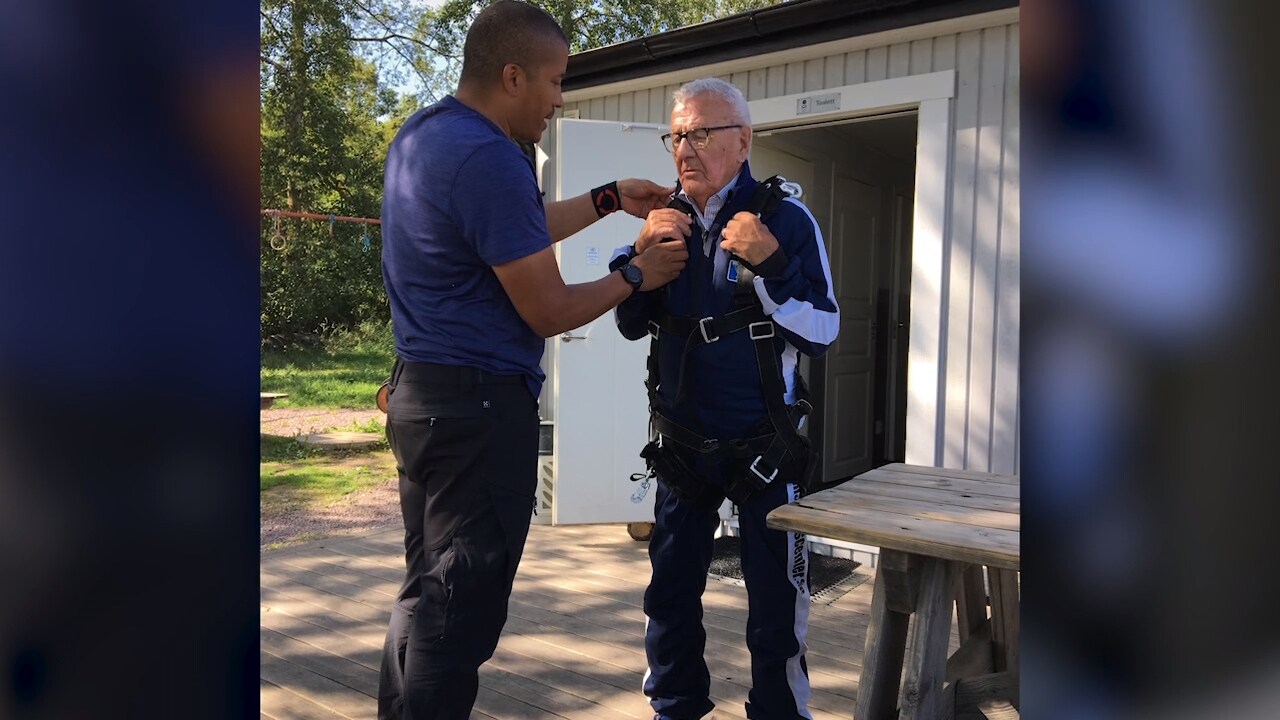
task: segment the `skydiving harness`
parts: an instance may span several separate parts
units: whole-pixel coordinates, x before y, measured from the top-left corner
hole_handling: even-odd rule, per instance
[[[695,456],[727,465],[725,496],[741,507],[774,481],[794,482],[807,489],[819,460],[809,441],[796,430],[812,409],[803,380],[797,377],[797,401],[789,407],[785,402],[785,384],[775,346],[776,326],[764,311],[754,287],[755,270],[743,259],[732,255],[731,260],[737,264],[737,277],[733,295],[733,310],[722,315],[697,318],[670,315],[664,307],[659,316],[648,323],[651,340],[646,384],[651,411],[650,440],[642,452],[651,474],[660,477],[680,498],[695,502],[714,499],[713,489],[700,477]],[[690,352],[695,345],[710,345],[731,334],[746,330],[753,344],[768,416],[747,437],[730,439],[709,438],[659,412],[660,344],[669,334],[686,339],[674,404],[680,407],[684,394]],[[758,184],[746,209],[763,221],[772,215],[790,193],[784,186],[786,179],[776,175]],[[691,210],[682,200],[676,199],[668,206]],[[695,428],[698,424],[696,406],[691,404]]]

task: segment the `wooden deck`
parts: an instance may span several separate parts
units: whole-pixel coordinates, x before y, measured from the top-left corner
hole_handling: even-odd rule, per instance
[[[556,527],[533,525],[510,605],[510,616],[496,654],[481,672],[481,685],[473,717],[500,720],[548,719],[601,720],[653,717],[640,688],[644,671],[642,596],[649,574],[646,543],[630,540],[624,526]],[[334,538],[261,554],[261,718],[322,720],[375,718],[379,660],[390,607],[401,578],[403,565],[400,529],[387,529],[359,537]],[[831,603],[814,602],[810,618],[808,665],[813,692],[809,708],[816,720],[852,717],[860,672],[874,570],[858,567],[858,585]],[[750,685],[749,656],[745,647],[746,593],[742,586],[711,580],[704,598],[708,664],[712,673],[713,719],[744,718],[743,704]]]

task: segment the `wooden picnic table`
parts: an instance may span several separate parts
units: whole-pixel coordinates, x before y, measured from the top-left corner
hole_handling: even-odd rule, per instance
[[[836,487],[814,493],[768,514],[769,527],[881,547],[854,718],[858,720],[965,718],[980,709],[989,716],[1017,718],[1018,684],[1020,492],[1019,477],[894,463],[863,473]],[[952,599],[956,603],[961,647],[948,658]],[[912,638],[910,655],[906,654],[908,630]]]

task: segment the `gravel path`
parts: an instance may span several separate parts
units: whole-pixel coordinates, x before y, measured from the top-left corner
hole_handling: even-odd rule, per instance
[[[260,547],[264,549],[277,543],[284,545],[338,535],[355,535],[382,528],[397,526],[402,522],[399,506],[399,495],[395,478],[390,478],[386,482],[370,488],[352,493],[342,500],[327,507],[292,509],[271,517],[262,517],[260,524]]]
[[[327,507],[296,507],[262,516],[260,520],[260,548],[264,549],[275,544],[285,545],[330,536],[359,534],[376,529],[395,526],[401,523],[397,480],[393,470],[383,483],[355,492]],[[355,423],[365,424],[373,418],[385,423],[385,416],[378,410],[332,410],[309,408],[274,408],[261,411],[261,433],[288,437],[338,428],[349,428]],[[348,464],[374,464],[390,456],[390,450],[379,450],[347,459]]]
[[[319,408],[272,408],[260,411],[261,433],[286,437],[319,432],[335,428],[350,429],[355,423],[364,424],[375,418],[385,426],[385,415],[376,409],[340,409],[334,410]]]

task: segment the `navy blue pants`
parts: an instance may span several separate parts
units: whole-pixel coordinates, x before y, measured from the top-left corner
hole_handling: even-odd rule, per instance
[[[478,690],[478,669],[493,654],[507,616],[508,600],[529,528],[536,489],[538,428],[537,403],[521,378],[495,377],[463,369],[413,365],[405,372],[398,363],[388,407],[388,437],[397,460],[406,550],[406,577],[393,606],[382,660],[378,705],[378,720],[467,720]]]
[[[657,714],[678,720],[701,718],[712,710],[709,672],[704,659],[706,636],[702,621],[702,595],[706,585],[722,493],[707,502],[692,503],[679,499],[659,477],[655,502],[655,524],[649,547],[653,575],[643,601],[647,622],[645,640],[648,667],[643,688]],[[752,685],[746,705],[746,716],[754,720],[788,720],[811,717],[808,711],[809,685],[804,655],[810,601],[807,552],[804,535],[770,529],[764,525],[767,512],[799,498],[798,486],[776,481],[738,510],[743,572],[747,587],[749,613],[745,640],[751,656]],[[719,465],[701,468],[714,487],[723,487]]]

